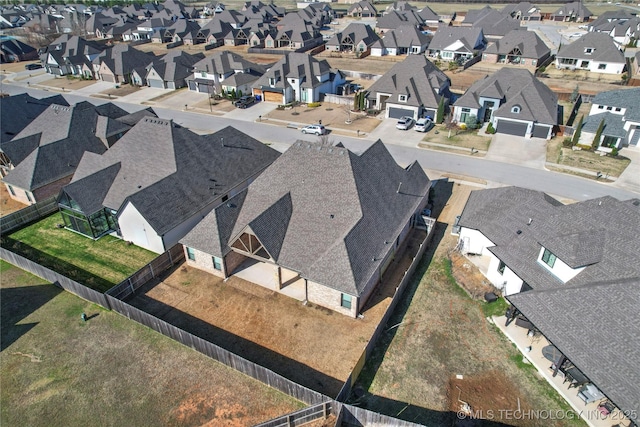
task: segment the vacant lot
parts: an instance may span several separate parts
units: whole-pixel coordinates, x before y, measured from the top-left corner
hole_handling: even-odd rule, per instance
[[[265,421],[303,407],[302,403],[287,396],[113,312],[102,310],[93,305],[6,263],[0,261],[1,281],[2,351],[0,355],[0,372],[2,379],[0,424],[8,426],[161,426],[246,426]],[[84,312],[91,318],[85,323],[79,317]]]
[[[269,123],[276,123],[276,120],[280,121],[283,126],[290,122],[303,124],[321,123],[331,130],[336,131],[350,131],[357,134],[358,129],[363,135],[372,131],[381,123],[381,119],[363,114],[350,112],[351,107],[346,105],[323,103],[319,107],[311,108],[301,105],[291,109],[285,110],[279,110],[275,109],[266,115],[261,119]],[[352,122],[347,124],[348,119]]]
[[[457,152],[471,155],[471,148],[485,152],[487,151],[491,142],[491,137],[479,135],[477,131],[463,131],[452,129],[450,134],[448,129],[443,125],[437,125],[427,133],[423,140],[424,141],[418,145],[426,148],[437,149],[441,148],[431,144],[440,144],[449,146]],[[481,153],[477,153],[473,156],[481,156]]]
[[[382,284],[371,298],[363,312],[364,318],[354,319],[313,304],[304,305],[299,301],[235,277],[223,281],[205,272],[184,266],[172,272],[159,283],[150,283],[129,303],[162,319],[278,373],[307,387],[332,397],[336,396],[358,361],[380,318],[388,306],[396,286],[418,247],[419,240],[411,240],[410,255],[402,258],[388,270]]]
[[[63,223],[60,213],[55,213],[39,221],[2,238],[2,246],[98,291],[103,292],[114,286],[151,261],[157,254],[151,252],[111,236],[105,236],[96,241],[66,229],[57,227]]]
[[[60,88],[63,90],[77,90],[96,83],[96,80],[83,80],[78,78],[68,77],[59,77],[44,81],[38,84],[43,86]]]
[[[474,411],[500,410],[533,409],[558,410],[567,408],[563,401],[532,367],[522,362],[522,356],[502,334],[486,320],[488,306],[484,302],[472,300],[454,281],[448,253],[455,247],[456,237],[450,235],[450,226],[456,215],[460,214],[471,188],[456,184],[445,184],[441,182],[435,187],[435,215],[441,211],[435,237],[440,243],[436,250],[428,250],[412,284],[391,320],[372,358],[359,378],[353,401],[360,405],[407,420],[428,425],[451,425],[455,423],[461,400],[468,403]],[[510,425],[539,426],[539,420],[498,420]],[[474,275],[463,272],[467,279],[472,279]],[[463,268],[471,270],[468,265],[462,264]],[[554,425],[550,419],[545,425]]]

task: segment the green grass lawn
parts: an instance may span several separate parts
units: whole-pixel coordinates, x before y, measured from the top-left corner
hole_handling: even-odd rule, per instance
[[[96,241],[66,229],[56,227],[63,222],[59,213],[55,213],[2,239],[2,246],[10,250],[98,291],[104,292],[120,282],[155,258],[157,254],[136,246],[111,236],[105,236]]]
[[[213,360],[117,313],[105,310],[0,260],[2,344],[0,355],[0,426],[79,426],[212,426],[253,425],[304,407],[302,403],[251,378]],[[83,311],[91,318],[83,323],[80,315]]]

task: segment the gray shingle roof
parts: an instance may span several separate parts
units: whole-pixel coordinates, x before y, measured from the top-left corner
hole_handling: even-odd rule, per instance
[[[279,155],[276,151],[232,127],[227,127],[213,134],[198,135],[185,128],[175,126],[171,121],[154,118],[144,118],[102,156],[87,155],[83,157],[71,183],[63,189],[74,193],[74,199],[85,213],[95,207],[93,189],[96,173],[102,173],[105,180],[113,175],[100,172],[117,164],[119,169],[100,201],[102,206],[116,210],[121,209],[130,201],[158,234],[162,235],[191,216],[270,164]]]
[[[557,124],[557,95],[541,82],[526,69],[502,68],[490,76],[476,82],[453,104],[458,107],[480,108],[479,99],[485,97],[504,100],[499,108],[495,110],[494,115],[500,117],[535,121],[545,124]],[[511,113],[512,107],[521,106],[520,113]]]
[[[578,286],[570,286],[540,291],[524,292],[506,297],[519,310],[579,369],[619,408],[636,422],[640,419],[637,412],[640,400],[640,329],[640,279],[636,277],[631,279],[595,282]]]
[[[380,38],[369,25],[360,23],[352,22],[346,28],[335,35],[325,44],[328,46],[339,46],[347,37],[353,42],[354,46],[362,41],[368,46],[370,46],[380,39]]]
[[[162,77],[164,81],[178,81],[187,77],[192,74],[194,64],[203,59],[205,54],[199,53],[192,55],[180,50],[179,50],[169,52],[159,59],[155,60],[147,68],[147,70],[153,69]]]
[[[449,78],[423,55],[408,55],[404,61],[396,64],[386,73],[375,82],[368,90],[368,97],[374,97],[377,92],[391,93],[390,99],[398,99],[396,96],[401,94],[408,95],[407,101],[407,105],[437,108],[441,96],[440,91],[443,86],[448,86]]]
[[[87,102],[71,107],[52,105],[35,119],[11,141],[2,144],[2,149],[7,155],[15,167],[2,181],[26,190],[32,190],[73,174],[84,152],[103,153],[107,148],[103,142],[94,134],[99,115],[95,107]]]
[[[470,25],[476,28],[482,28],[484,36],[503,36],[509,32],[520,28],[520,21],[513,18],[509,14],[504,14],[494,9],[493,9],[488,5],[481,9],[469,10],[462,24],[465,25]]]
[[[541,246],[552,246],[560,260],[575,267],[587,265],[582,271],[566,283],[566,286],[578,286],[593,282],[634,278],[640,277],[640,261],[637,251],[629,250],[640,244],[640,208],[629,201],[620,201],[608,196],[565,206],[541,192],[514,187],[507,187],[472,192],[461,216],[459,225],[480,231],[496,245],[488,249],[534,289],[551,289],[562,286],[562,282],[537,262]]]
[[[481,44],[483,41],[483,34],[481,28],[469,27],[451,27],[441,24],[438,28],[433,37],[429,46],[429,50],[443,50],[457,41],[462,42],[467,51],[472,52],[472,51],[481,47],[481,45],[475,43],[479,38]]]
[[[380,140],[359,156],[342,147],[299,141],[291,147],[250,185],[248,191],[229,200],[232,208],[225,204],[217,208],[180,242],[217,256],[224,256],[228,251],[229,237],[234,240],[249,226],[277,264],[298,272],[307,279],[352,295],[359,295],[370,278],[380,266],[382,257],[413,213],[419,208],[431,184],[417,162],[405,169],[397,165]],[[207,232],[210,243],[200,235]]]
[[[392,30],[387,32],[382,39],[378,40],[373,46],[378,47],[378,46],[387,48],[409,48],[413,46],[428,46],[431,38],[427,35],[418,30],[415,26],[409,25],[402,25]]]
[[[209,73],[226,75],[235,72],[242,73],[242,72],[250,74],[254,76],[254,79],[262,75],[266,71],[266,67],[260,64],[254,63],[245,59],[241,56],[230,51],[221,51],[208,56],[194,64],[193,68],[196,70],[205,71]]]
[[[420,26],[424,24],[423,19],[419,15],[417,11],[412,9],[407,11],[399,11],[393,10],[384,14],[377,19],[376,27],[382,29],[394,29],[404,25],[409,25]]]
[[[139,69],[145,67],[156,59],[154,53],[143,52],[136,49],[128,44],[118,44],[113,47],[105,51],[92,62],[99,64],[104,63],[115,75],[122,76],[130,73],[135,69]]]
[[[546,55],[550,54],[550,50],[535,32],[519,29],[508,32],[502,39],[498,40],[491,44],[485,49],[485,53],[504,55],[511,54],[516,48],[522,53],[521,57],[526,58],[539,59]]]
[[[2,129],[0,135],[0,143],[6,142],[12,139],[17,135],[32,121],[52,104],[56,104],[64,106],[68,106],[66,100],[60,95],[53,97],[37,99],[25,93],[8,97],[0,97],[0,121]]]
[[[284,56],[276,63],[261,77],[256,81],[255,86],[269,86],[269,78],[277,78],[274,88],[284,88],[289,84],[286,78],[293,78],[302,79],[301,88],[310,88],[322,85],[325,83],[320,81],[319,77],[332,71],[329,64],[326,60],[319,60],[306,53],[299,53],[293,52]]]
[[[601,121],[604,119],[604,125],[602,133],[603,135],[623,138],[627,135],[627,131],[624,128],[623,116],[618,114],[613,114],[609,112],[591,115],[586,118],[582,130],[591,133],[596,133]]]
[[[584,19],[589,17],[593,14],[589,9],[584,6],[582,2],[577,2],[573,1],[575,2],[565,4],[552,13],[552,16],[575,17],[575,18]]]
[[[637,100],[640,99],[640,88],[631,88],[629,89],[623,89],[601,92],[595,96],[592,102],[595,105],[600,105],[624,108],[626,109],[625,116],[625,120],[640,121],[640,105]],[[640,60],[640,56],[636,57]]]
[[[522,18],[526,17],[531,16],[535,14],[539,14],[540,11],[538,7],[529,2],[522,2],[515,4],[508,4],[500,11],[504,14],[508,14],[514,18],[519,12]]]
[[[618,49],[613,40],[608,34],[596,32],[589,32],[570,44],[561,46],[557,55],[557,59],[566,58],[582,59],[601,62],[614,63],[625,63],[624,54]],[[588,48],[592,49],[591,53],[586,53],[584,50]]]

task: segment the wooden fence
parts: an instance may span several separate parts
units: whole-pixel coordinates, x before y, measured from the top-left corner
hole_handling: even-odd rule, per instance
[[[334,411],[339,410],[338,420],[337,418],[336,426],[348,425],[361,426],[374,426],[397,427],[421,427],[422,425],[398,419],[385,415],[381,414],[365,409],[342,403],[343,404],[336,402]]]
[[[89,288],[62,275],[38,264],[26,258],[12,252],[4,248],[0,248],[0,258],[20,268],[46,280],[80,297],[97,304],[107,309],[111,308],[104,294]]]
[[[196,336],[126,303],[110,295],[106,295],[112,310],[116,311],[126,317],[150,328],[185,345],[223,364],[239,371],[306,404],[318,404],[330,400],[330,398],[296,383],[281,376],[268,369],[247,360],[210,342]]]
[[[328,401],[320,404],[308,407],[256,425],[253,427],[293,427],[302,425],[318,419],[326,419],[332,411],[334,405],[334,401]]]
[[[405,272],[403,277],[384,315],[366,346],[361,357],[343,386],[336,398],[337,401],[343,402],[349,397],[352,387],[365,364],[367,359],[369,358],[380,337],[385,330],[388,322],[395,308],[402,297],[403,293],[429,244],[432,238],[435,227],[435,219],[431,219],[427,225],[427,235],[420,244],[418,251],[414,257],[409,267]]]
[[[0,218],[0,231],[2,234],[6,234],[23,225],[39,219],[58,210],[57,198],[54,196],[51,197],[32,205],[26,207],[20,210]]]
[[[170,249],[154,259],[148,264],[143,267],[122,282],[107,291],[106,294],[122,300],[125,299],[146,283],[174,265],[180,263],[185,258],[182,244],[177,244]]]

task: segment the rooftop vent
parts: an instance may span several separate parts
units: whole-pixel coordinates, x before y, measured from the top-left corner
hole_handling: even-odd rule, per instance
[[[527,225],[531,225],[532,221],[532,218],[529,218],[528,221]]]
[[[522,230],[517,230],[516,234],[519,235],[522,233]]]

